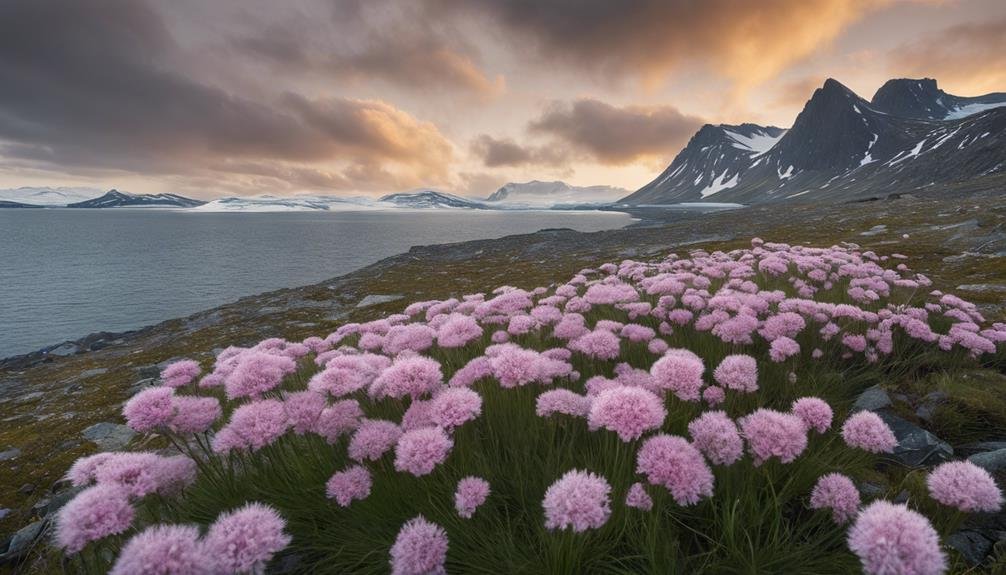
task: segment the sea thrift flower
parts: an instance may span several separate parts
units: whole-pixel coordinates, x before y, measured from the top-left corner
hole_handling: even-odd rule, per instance
[[[591,430],[602,428],[616,432],[623,441],[627,442],[638,438],[647,431],[659,428],[663,423],[667,413],[662,400],[653,393],[643,388],[620,386],[602,392],[593,399],[588,416],[588,425]]]
[[[427,357],[419,356],[399,358],[376,378],[370,388],[370,395],[378,399],[387,397],[398,398],[410,397],[416,399],[433,392],[444,383],[440,363]]]
[[[830,473],[819,478],[811,494],[810,505],[811,509],[830,509],[836,524],[841,525],[853,518],[857,514],[860,503],[860,493],[850,478],[838,473]]]
[[[926,480],[929,493],[936,500],[945,505],[967,512],[997,512],[1002,508],[1003,495],[989,472],[968,461],[954,461],[941,464],[931,471]]]
[[[848,546],[859,558],[867,575],[939,575],[946,571],[947,559],[940,547],[939,535],[925,517],[903,505],[898,505],[883,501],[876,501],[868,506],[859,514],[848,535]]]
[[[80,487],[85,486],[91,483],[95,480],[95,474],[98,468],[118,454],[110,452],[101,452],[96,454],[77,459],[66,474],[66,479],[68,479],[74,487]]]
[[[623,337],[633,342],[648,342],[654,338],[656,334],[652,328],[637,324],[627,324],[621,329],[620,334]]]
[[[159,386],[150,388],[139,392],[127,401],[123,408],[123,414],[129,427],[135,431],[143,433],[153,431],[167,426],[174,415],[174,406],[172,400],[174,393],[174,389],[166,386]]]
[[[604,478],[593,473],[574,469],[568,472],[550,486],[546,492],[542,503],[546,517],[545,526],[549,529],[565,529],[570,526],[576,532],[582,532],[591,528],[598,528],[604,525],[611,513],[609,495],[612,488]]]
[[[743,454],[743,442],[738,432],[736,424],[722,411],[708,411],[689,423],[688,430],[693,440],[693,444],[715,465],[729,465],[737,461]]]
[[[233,448],[258,450],[274,441],[287,431],[289,426],[283,402],[272,399],[267,399],[253,402],[239,406],[233,413],[230,420],[221,432],[227,431],[222,439],[219,432],[214,438],[214,451],[218,453],[226,452]]]
[[[428,427],[408,431],[399,438],[395,448],[395,470],[404,471],[417,476],[427,475],[439,464],[445,460],[453,447],[453,441],[442,429],[435,427]]]
[[[348,453],[353,460],[361,462],[368,460],[375,461],[379,459],[396,444],[402,433],[401,428],[392,421],[376,420],[366,420],[357,428],[349,442]]]
[[[455,372],[448,383],[449,387],[470,387],[476,382],[482,379],[492,376],[492,365],[488,357],[480,356],[469,361],[466,365]]]
[[[288,357],[259,351],[243,354],[234,370],[226,378],[224,384],[228,399],[234,399],[244,397],[258,398],[264,393],[276,388],[282,381],[285,375],[292,373],[296,370],[296,362]]]
[[[620,353],[620,338],[612,332],[601,329],[597,329],[581,336],[575,339],[568,344],[569,349],[580,353],[588,357],[605,360],[609,360],[617,358]]]
[[[695,504],[702,498],[711,496],[713,492],[714,477],[711,470],[699,450],[682,437],[661,434],[648,438],[638,452],[636,472],[647,476],[647,480],[653,485],[661,485],[668,489],[677,503],[684,506]]]
[[[372,483],[370,472],[359,464],[345,470],[337,472],[330,478],[326,485],[326,494],[328,498],[333,499],[342,507],[348,507],[352,501],[365,499],[370,494]]]
[[[382,349],[386,354],[394,356],[404,351],[410,351],[421,352],[431,347],[437,332],[428,326],[420,324],[405,324],[391,327],[384,338]]]
[[[180,360],[169,365],[161,372],[160,377],[163,385],[174,388],[180,387],[186,385],[195,379],[202,372],[198,362],[191,360]]]
[[[722,387],[715,386],[711,386],[704,389],[702,393],[702,398],[709,406],[714,407],[722,403],[725,399],[725,392]]]
[[[403,415],[400,425],[403,431],[409,431],[425,427],[436,426],[432,418],[431,405],[432,402],[428,400],[414,400],[410,405]]]
[[[323,409],[314,425],[313,431],[325,438],[328,443],[335,443],[343,435],[351,432],[357,428],[363,413],[357,400],[349,400],[339,401]]]
[[[189,525],[155,525],[146,529],[130,539],[123,547],[109,575],[134,575],[145,574],[168,575],[199,575],[209,573],[208,564],[212,561],[206,555],[199,539],[199,528]]]
[[[747,441],[756,466],[773,457],[778,457],[782,463],[793,462],[807,446],[807,434],[804,422],[798,416],[762,408],[740,419],[740,425],[743,436]]]
[[[656,355],[662,355],[668,350],[669,346],[665,340],[661,339],[653,339],[647,343],[647,347],[648,351]]]
[[[449,431],[463,424],[476,418],[481,414],[482,406],[482,397],[473,390],[461,387],[446,389],[435,396],[430,405],[430,415],[433,423]]]
[[[541,417],[547,417],[557,413],[577,417],[586,417],[590,411],[591,399],[575,393],[567,389],[555,389],[543,392],[538,397],[536,403],[536,414]]]
[[[112,484],[103,484],[90,487],[82,491],[59,510],[56,521],[55,538],[58,546],[70,554],[78,553],[90,542],[98,540],[110,535],[121,533],[128,529],[133,521],[134,509],[130,504],[127,490],[120,486]]]
[[[313,430],[323,409],[328,405],[324,396],[311,390],[307,390],[288,394],[284,400],[284,408],[289,422],[295,434],[302,435]]]
[[[830,428],[833,416],[833,412],[831,408],[825,401],[815,397],[804,397],[794,401],[791,408],[791,412],[802,420],[808,429],[813,429],[819,433],[823,433]]]
[[[652,499],[645,489],[644,485],[637,482],[631,486],[626,495],[625,504],[630,507],[646,511],[651,510],[653,505]]]
[[[728,389],[748,393],[758,390],[758,369],[756,359],[747,355],[730,355],[725,357],[713,372],[713,376],[717,383]]]
[[[455,507],[459,515],[463,518],[471,518],[477,508],[481,506],[486,500],[490,492],[490,486],[488,482],[481,478],[477,477],[466,477],[459,481],[455,494]]]
[[[172,398],[174,414],[170,421],[168,426],[173,432],[185,435],[206,432],[222,414],[222,410],[219,401],[213,397],[183,396],[177,395]]]
[[[566,313],[558,323],[553,327],[553,336],[558,339],[567,340],[572,340],[587,334],[590,330],[586,327],[584,316],[577,313]]]
[[[437,331],[437,344],[443,348],[456,348],[461,347],[476,339],[482,337],[483,333],[483,329],[474,318],[460,314],[452,314],[447,321],[442,324]]]
[[[221,572],[234,573],[261,573],[275,554],[289,545],[291,538],[285,532],[286,523],[275,509],[268,506],[253,502],[235,510],[221,514],[209,528],[204,541],[206,555],[210,558],[215,568]]]
[[[686,401],[698,401],[703,383],[702,376],[705,368],[702,359],[690,351],[683,349],[671,349],[651,366],[650,372],[653,377],[653,383],[657,388],[672,392],[679,398]]]
[[[403,524],[390,551],[392,575],[442,575],[446,573],[444,566],[448,549],[448,538],[444,529],[419,515]]]
[[[788,337],[782,336],[772,341],[769,353],[771,360],[775,362],[781,362],[799,353],[801,348],[796,341]]]
[[[898,444],[897,440],[890,428],[877,414],[869,411],[860,411],[848,418],[841,429],[842,436],[847,445],[865,450],[872,453],[891,453]]]
[[[167,468],[164,464],[166,459],[149,452],[121,452],[114,455],[94,470],[95,481],[100,484],[115,484],[124,489],[131,497],[142,497],[155,492],[164,487],[175,477],[165,476]]]

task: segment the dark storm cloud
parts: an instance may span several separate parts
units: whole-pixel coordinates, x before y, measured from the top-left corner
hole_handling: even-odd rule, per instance
[[[596,160],[606,164],[625,164],[640,160],[671,156],[678,151],[704,122],[699,118],[683,114],[671,106],[648,107],[636,106],[617,107],[595,99],[583,99],[570,103],[555,103],[549,106],[540,117],[529,124],[529,129],[535,133],[552,135],[575,149],[588,154]]]
[[[445,174],[452,146],[432,124],[420,121],[386,103],[342,98],[315,100],[289,93],[277,102],[259,102],[239,96],[186,74],[175,41],[155,11],[139,0],[10,0],[0,5],[0,152],[6,156],[56,164],[148,171],[197,169],[222,158],[258,158],[294,162],[322,162],[340,154],[340,160],[362,166],[388,161],[402,163],[424,176]]]
[[[563,148],[553,145],[540,146],[522,145],[509,138],[495,138],[487,134],[483,134],[474,139],[471,145],[472,152],[481,159],[486,167],[546,166],[557,167],[566,166],[571,159],[569,153]]]
[[[689,59],[710,62],[721,72],[742,83],[753,83],[767,78],[825,44],[870,9],[887,4],[890,0],[768,0],[750,1],[728,0],[556,0],[547,2],[536,0],[427,0],[428,5],[446,17],[462,12],[486,15],[493,26],[501,26],[521,40],[532,39],[545,55],[562,57],[588,68],[598,68],[607,74],[632,74],[655,80]]]

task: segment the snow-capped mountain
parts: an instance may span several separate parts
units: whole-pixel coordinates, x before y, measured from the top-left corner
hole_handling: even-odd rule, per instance
[[[282,197],[263,195],[250,197],[227,197],[214,200],[192,209],[201,212],[277,212],[300,211],[355,211],[375,209],[381,209],[372,199],[357,197],[316,196],[296,196]]]
[[[627,193],[625,189],[608,186],[573,186],[561,181],[533,181],[519,183],[507,183],[489,196],[485,202],[498,203],[505,206],[552,207],[557,205],[580,204],[596,204],[613,202]]]
[[[67,207],[74,208],[104,208],[127,207],[177,207],[188,208],[202,205],[206,202],[168,193],[156,194],[132,194],[112,189],[102,196],[84,201],[68,204]]]
[[[102,195],[101,189],[82,187],[20,187],[18,188],[0,190],[0,201],[39,206],[58,207],[95,198]]]
[[[660,177],[620,201],[631,204],[666,204],[701,201],[756,203],[796,198],[846,200],[913,191],[936,185],[948,185],[963,191],[996,189],[1006,183],[1006,107],[995,105],[1004,94],[992,94],[975,98],[959,98],[938,90],[934,81],[893,80],[885,84],[870,103],[830,78],[814,93],[789,130],[745,124],[740,126],[703,126]]]
[[[395,207],[419,209],[447,208],[464,209],[493,209],[481,201],[432,190],[417,190],[415,191],[390,194],[380,198],[379,202]]]

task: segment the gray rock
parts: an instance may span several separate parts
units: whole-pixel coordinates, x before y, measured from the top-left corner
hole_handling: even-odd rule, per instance
[[[108,369],[106,368],[92,368],[94,369],[89,369],[82,372],[78,375],[78,379],[86,379],[107,373]]]
[[[132,396],[146,389],[156,386],[159,380],[151,377],[142,379],[131,385],[128,391],[129,395]]]
[[[966,453],[971,454],[989,451],[995,451],[1001,449],[1006,449],[1006,441],[985,441],[981,442],[977,442],[963,445],[958,448],[958,450]]]
[[[46,520],[38,520],[22,528],[12,535],[6,550],[0,555],[0,559],[5,560],[11,560],[21,557],[31,549],[32,545],[39,537],[42,533],[46,523]]]
[[[36,487],[33,483],[26,483],[19,488],[18,493],[24,495],[29,495],[35,491]]]
[[[857,398],[852,407],[853,412],[865,410],[876,411],[891,406],[892,402],[890,397],[884,389],[876,385],[863,391]]]
[[[887,226],[882,224],[874,226],[868,230],[860,233],[861,236],[874,236],[886,232]]]
[[[990,553],[994,542],[990,540],[982,534],[978,532],[970,530],[962,530],[949,535],[946,540],[946,544],[950,547],[960,552],[964,559],[973,565],[981,564]]]
[[[59,491],[39,502],[34,507],[35,511],[42,516],[50,515],[56,512],[72,499],[79,493],[85,489],[85,487],[75,487],[71,486]]]
[[[870,482],[862,482],[858,487],[861,495],[865,498],[871,499],[883,496],[886,492],[886,488],[882,485]]]
[[[877,414],[889,425],[898,441],[898,446],[894,449],[893,457],[908,466],[915,467],[932,466],[950,460],[953,456],[953,448],[947,443],[928,431],[898,416],[886,411],[881,411]]]
[[[957,286],[957,289],[961,291],[978,292],[989,292],[1002,293],[1006,292],[1006,285],[1000,284],[965,284]]]
[[[983,452],[972,455],[967,459],[972,463],[988,471],[993,473],[1006,470],[1006,448],[993,451]]]
[[[0,461],[7,461],[19,457],[21,453],[21,450],[17,448],[11,448],[4,451],[0,452]]]
[[[90,426],[82,432],[82,436],[86,439],[94,443],[104,451],[112,451],[121,449],[127,445],[135,435],[135,431],[124,425],[107,422],[102,422]]]
[[[16,404],[22,404],[29,403],[43,397],[45,392],[34,392],[28,393],[16,398]]]
[[[11,509],[7,508],[0,508],[0,520],[1,520],[8,516],[12,511]]]
[[[367,295],[357,303],[356,308],[363,308],[404,299],[402,295],[392,294],[394,295]]]

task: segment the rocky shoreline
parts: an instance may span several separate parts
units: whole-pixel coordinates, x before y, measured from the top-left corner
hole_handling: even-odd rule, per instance
[[[295,339],[326,334],[337,323],[370,319],[401,310],[405,302],[454,296],[490,289],[519,276],[522,288],[549,284],[600,260],[651,259],[665,253],[695,248],[728,249],[746,245],[754,235],[768,240],[819,245],[853,242],[882,253],[900,252],[911,257],[911,267],[930,276],[941,290],[967,292],[991,321],[1006,318],[1006,198],[945,199],[902,197],[864,203],[746,208],[715,213],[640,214],[645,219],[628,228],[590,233],[559,229],[497,239],[418,247],[343,276],[315,284],[256,295],[185,317],[121,334],[100,333],[0,361],[0,464],[5,472],[0,479],[0,534],[0,558],[11,561],[29,554],[43,538],[49,516],[70,497],[59,477],[76,457],[101,450],[145,447],[132,445],[133,433],[122,425],[118,409],[132,394],[154,383],[162,365],[184,357],[203,361],[222,347],[252,343],[268,337]],[[914,427],[905,433],[923,432],[924,398],[889,394],[890,412]],[[944,448],[926,436],[921,437],[938,452]],[[985,442],[1006,441],[1006,437],[989,437]],[[981,377],[999,377],[1003,375],[993,370]]]

